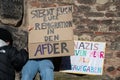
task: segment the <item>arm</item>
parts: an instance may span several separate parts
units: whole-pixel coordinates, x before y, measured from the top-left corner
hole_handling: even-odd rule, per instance
[[[16,71],[20,71],[26,62],[27,62],[28,58],[28,53],[25,49],[21,49],[20,51],[15,50],[14,53],[14,54],[11,59],[12,64],[14,67]]]

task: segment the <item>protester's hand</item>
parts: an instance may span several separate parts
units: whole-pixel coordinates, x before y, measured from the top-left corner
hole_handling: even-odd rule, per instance
[[[23,48],[27,51],[28,51],[28,48],[27,47]]]
[[[28,26],[28,31],[30,31],[35,27],[32,26]]]

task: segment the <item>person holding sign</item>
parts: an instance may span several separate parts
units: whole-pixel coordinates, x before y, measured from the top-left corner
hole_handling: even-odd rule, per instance
[[[28,58],[28,53],[25,49],[21,49],[19,52],[15,47],[12,46],[13,41],[11,33],[7,30],[3,28],[0,28],[0,80],[15,80],[15,70],[20,71],[25,63],[27,62]]]
[[[41,59],[29,59],[25,65],[24,66],[22,70],[22,75],[21,80],[33,80],[37,73],[39,72],[40,74],[41,80],[54,80],[54,71],[53,58],[43,58]],[[29,31],[33,29],[29,27],[30,28]]]

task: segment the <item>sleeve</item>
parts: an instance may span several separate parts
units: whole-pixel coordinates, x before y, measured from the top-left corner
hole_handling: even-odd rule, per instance
[[[16,71],[20,71],[26,62],[27,62],[28,58],[28,52],[24,49],[22,49],[19,51],[16,50],[14,53],[14,54],[11,59],[12,64]]]

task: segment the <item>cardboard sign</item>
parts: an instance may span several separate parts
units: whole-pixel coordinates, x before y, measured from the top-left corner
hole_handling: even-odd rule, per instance
[[[29,33],[29,58],[40,58],[51,57],[64,56],[68,56],[73,55],[74,48],[73,33],[73,26],[72,17],[73,7],[71,6],[60,6],[58,7],[41,8],[38,8],[28,9],[28,21],[29,25],[33,27],[33,28]]]
[[[106,43],[104,42],[99,42],[83,41],[75,41],[74,50],[74,56],[70,56],[70,63],[71,69],[67,70],[67,69],[60,72],[63,72],[74,73],[79,74],[87,74],[98,75],[102,75],[103,71],[103,67],[105,55],[105,51]],[[64,62],[63,60],[63,64],[67,64],[68,63],[64,63],[65,61]],[[65,65],[64,67],[66,67]]]

